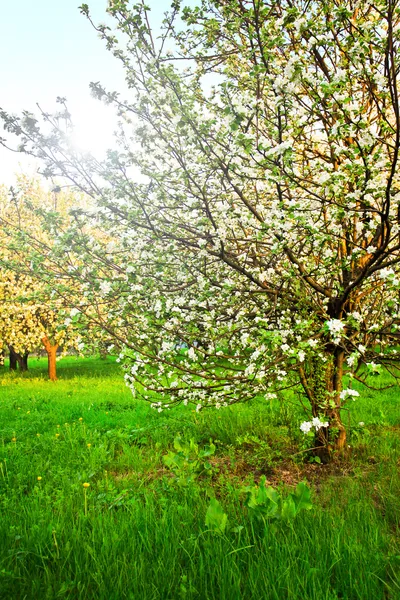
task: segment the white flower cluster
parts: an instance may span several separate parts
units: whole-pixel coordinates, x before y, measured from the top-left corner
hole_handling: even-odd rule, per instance
[[[341,338],[344,328],[344,324],[341,320],[337,319],[332,319],[328,321],[327,320],[326,324],[330,333],[332,337],[332,339],[335,344],[339,344],[341,340]]]
[[[345,400],[348,397],[353,397],[353,401],[354,399],[354,398],[359,396],[359,392],[355,390],[351,389],[344,389],[340,394],[340,398],[341,400]]]
[[[100,292],[102,296],[108,295],[112,288],[112,287],[111,283],[107,281],[102,281],[100,284]]]
[[[379,277],[384,280],[387,279],[395,274],[393,269],[389,268],[384,268],[380,270],[378,274]]]
[[[316,432],[317,431],[322,428],[324,427],[328,427],[330,423],[326,422],[322,422],[318,417],[314,417],[311,421],[304,421],[300,426],[301,431],[305,434],[308,434],[311,430],[314,427]]]
[[[359,312],[355,311],[351,313],[350,312],[350,316],[356,321],[360,323],[360,321],[361,323],[363,318],[362,316]]]
[[[347,364],[351,367],[354,367],[357,363],[359,357],[359,353],[357,352],[353,352],[352,354],[348,356],[346,360]]]
[[[304,362],[306,355],[304,351],[302,350],[301,349],[298,353],[298,359],[300,362]]]
[[[374,374],[379,374],[381,370],[382,366],[381,364],[378,364],[372,361],[368,363],[366,363],[366,364],[369,371]]]

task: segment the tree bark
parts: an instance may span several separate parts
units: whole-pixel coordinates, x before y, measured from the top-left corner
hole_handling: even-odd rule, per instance
[[[22,355],[16,352],[15,351],[12,346],[9,347],[10,353],[10,370],[16,371],[18,365],[20,372],[26,372],[28,369],[28,352]]]
[[[41,340],[46,350],[48,358],[48,375],[50,380],[53,381],[57,380],[56,369],[56,353],[58,348],[58,344],[51,344],[50,340],[46,336]]]
[[[342,389],[343,367],[344,352],[339,348],[335,348],[331,354],[327,354],[325,362],[318,358],[312,361],[308,368],[300,368],[300,381],[311,406],[313,417],[318,417],[329,422],[329,426],[321,428],[315,432],[315,454],[324,462],[328,462],[334,453],[344,454],[346,447],[347,432],[340,415],[341,405],[340,393]]]
[[[106,360],[108,355],[108,353],[106,345],[100,344],[99,347],[99,351],[100,359],[102,360]]]
[[[17,369],[17,361],[16,354],[13,349],[12,347],[9,348],[10,352],[10,370],[12,371],[16,371]]]
[[[25,353],[25,354],[21,356],[20,369],[23,371],[27,371],[28,369],[28,353]]]

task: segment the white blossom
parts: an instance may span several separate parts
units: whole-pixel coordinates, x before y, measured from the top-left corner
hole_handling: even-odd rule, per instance
[[[322,422],[318,417],[314,417],[311,421],[304,421],[300,426],[301,431],[305,434],[309,433],[313,427],[315,431],[319,431],[319,429],[324,428],[329,426],[329,422]]]
[[[102,281],[100,284],[100,291],[102,295],[108,295],[112,288],[112,286],[111,282],[107,281]]]
[[[348,397],[353,397],[353,400],[355,397],[359,397],[360,393],[356,390],[350,389],[345,389],[341,391],[340,395],[340,399],[343,400],[347,398]]]
[[[387,279],[395,274],[393,269],[391,268],[384,268],[379,271],[379,277],[384,280]]]
[[[328,321],[327,320],[326,324],[330,333],[331,333],[333,342],[336,344],[339,344],[341,340],[341,335],[343,332],[345,326],[343,322],[341,320],[337,319],[332,319]]]
[[[194,361],[196,358],[196,353],[193,347],[190,347],[187,354],[190,359]]]
[[[312,428],[312,423],[310,422],[305,421],[301,423],[300,428],[303,433],[306,434],[310,432]]]

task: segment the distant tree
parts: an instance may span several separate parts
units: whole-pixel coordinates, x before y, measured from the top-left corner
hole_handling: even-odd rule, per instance
[[[50,379],[56,380],[56,354],[59,347],[81,347],[82,338],[78,329],[74,327],[70,316],[71,306],[67,300],[59,295],[55,296],[45,280],[37,277],[31,267],[30,252],[40,252],[40,260],[43,268],[47,247],[46,232],[40,229],[41,221],[35,213],[34,209],[39,206],[41,211],[48,205],[54,210],[54,195],[45,192],[37,183],[21,176],[18,190],[12,189],[10,194],[4,187],[0,193],[0,338],[4,354],[6,347],[10,352],[10,369],[15,370],[18,366],[21,371],[28,370],[28,355],[42,346],[48,354],[48,373]],[[59,210],[64,209],[72,200],[64,197],[59,200]]]
[[[119,149],[109,153],[104,164],[78,153],[69,143],[70,117],[63,98],[56,117],[42,111],[43,128],[31,113],[18,117],[1,112],[6,130],[20,136],[20,150],[39,156],[46,164],[45,175],[62,175],[97,201],[97,213],[76,214],[76,235],[61,235],[59,243],[67,251],[79,255],[86,265],[77,276],[90,299],[101,293],[108,304],[108,330],[125,343],[126,380],[160,411],[181,402],[217,408],[263,395],[267,400],[279,391],[291,387],[301,391],[309,418],[300,425],[305,433],[313,430],[322,452],[346,449],[346,429],[340,413],[347,402],[357,396],[352,381],[364,381],[369,372],[383,367],[395,375],[396,354],[391,340],[398,335],[400,277],[399,182],[400,114],[398,82],[399,65],[400,9],[397,0],[358,1],[252,0],[202,0],[197,7],[181,9],[177,0],[165,18],[161,36],[156,37],[150,28],[149,9],[141,2],[130,9],[126,0],[112,0],[107,11],[115,19],[116,31],[103,24],[96,29],[124,68],[131,97],[125,100],[94,82],[91,89],[96,96],[116,106],[121,122]],[[89,220],[117,241],[110,247],[80,233]],[[86,3],[80,9],[91,19]],[[140,171],[143,183],[134,183]]]
[[[99,352],[104,357],[110,352],[117,352],[121,345],[107,330],[108,315],[107,304],[102,293],[88,299],[88,289],[93,288],[92,281],[82,283],[81,272],[87,273],[79,252],[68,252],[67,246],[77,237],[82,245],[87,237],[84,224],[79,233],[72,223],[83,206],[89,207],[88,200],[84,195],[62,191],[61,186],[52,186],[51,191],[45,191],[38,181],[24,177],[19,177],[16,187],[8,191],[3,187],[0,194],[0,342],[10,350],[10,368],[26,370],[28,354],[42,345],[48,354],[49,379],[56,379],[56,362],[57,352],[62,349],[61,355],[73,349],[84,355]],[[100,243],[101,235],[92,229],[96,245]],[[111,247],[110,237],[103,237],[101,241]],[[85,247],[85,258],[90,263]]]

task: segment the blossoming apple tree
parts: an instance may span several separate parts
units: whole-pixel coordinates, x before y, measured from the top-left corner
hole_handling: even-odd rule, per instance
[[[46,253],[48,249],[49,237],[40,226],[41,221],[35,213],[35,207],[45,208],[50,206],[54,211],[54,201],[59,202],[58,210],[62,213],[71,202],[67,195],[56,200],[51,193],[46,193],[40,186],[38,181],[32,181],[23,176],[18,179],[17,189],[12,189],[10,193],[3,187],[0,194],[0,340],[3,348],[10,350],[10,368],[15,369],[18,363],[20,370],[28,370],[28,354],[44,345],[48,358],[49,379],[56,380],[56,355],[58,348],[62,347],[66,350],[73,347],[79,351],[83,348],[82,335],[71,317],[71,307],[66,298],[53,293],[45,278],[39,277],[40,271],[34,273],[30,253],[39,251],[42,268]],[[70,296],[73,289],[69,286]]]
[[[115,29],[103,24],[95,27],[125,71],[130,96],[126,99],[94,82],[91,89],[97,97],[115,105],[121,121],[117,147],[102,164],[75,151],[68,142],[68,128],[59,126],[70,119],[64,100],[56,117],[42,111],[38,118],[26,113],[20,118],[1,111],[6,130],[20,136],[20,150],[39,156],[46,163],[45,174],[62,176],[95,199],[97,212],[75,214],[77,233],[89,219],[116,241],[109,247],[86,235],[64,236],[59,244],[84,258],[85,268],[76,277],[86,289],[87,298],[99,293],[109,302],[110,332],[126,345],[122,358],[128,383],[160,411],[179,403],[194,403],[198,410],[211,406],[218,408],[260,396],[267,398],[288,387],[300,389],[309,418],[301,426],[305,433],[313,430],[321,448],[343,450],[346,446],[346,429],[340,414],[345,404],[357,395],[352,382],[364,381],[369,372],[382,367],[396,375],[395,344],[400,313],[399,276],[400,247],[398,158],[400,143],[399,69],[400,9],[398,0],[307,1],[303,0],[201,0],[195,8],[182,8],[179,0],[174,1],[158,38],[152,30],[150,10],[142,2],[129,9],[127,0],[110,0],[108,12],[115,20]],[[89,7],[82,4],[81,11],[90,19]]]

